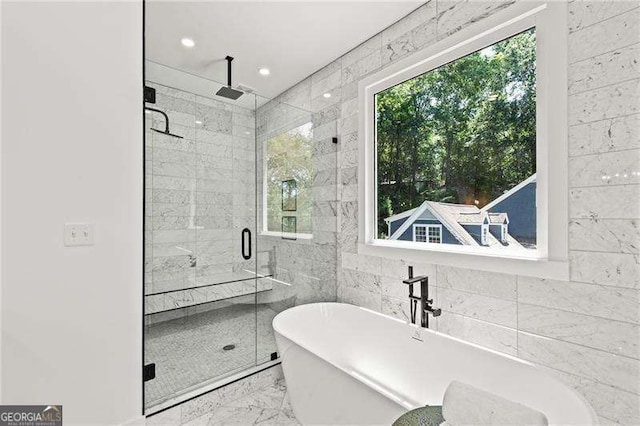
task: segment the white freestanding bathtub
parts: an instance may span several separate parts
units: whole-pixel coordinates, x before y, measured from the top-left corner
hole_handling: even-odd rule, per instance
[[[598,423],[593,410],[583,397],[572,389],[528,362],[476,346],[445,335],[391,318],[363,308],[339,303],[320,303],[298,306],[287,310],[274,317],[273,325],[293,411],[302,424],[390,424],[406,411],[426,405],[441,405],[445,390],[452,380],[460,381],[519,403],[544,413],[552,425],[593,425]]]

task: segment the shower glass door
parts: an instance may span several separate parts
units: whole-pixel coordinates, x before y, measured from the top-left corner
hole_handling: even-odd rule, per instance
[[[313,113],[296,105],[309,105],[308,100],[301,96],[287,101],[259,99],[256,114],[258,217],[258,272],[262,277],[258,282],[270,290],[256,293],[257,332],[257,363],[263,363],[278,356],[272,326],[273,317],[285,309],[302,304],[336,300],[337,242],[337,144],[335,140],[337,111],[327,98],[322,97],[311,102],[319,113]]]
[[[146,86],[155,89],[155,103],[144,105],[167,113],[171,132],[181,139],[151,129],[166,129],[163,114],[152,111],[146,112],[145,240],[145,365],[155,365],[155,378],[145,381],[145,406],[148,412],[156,411],[223,379],[257,365],[256,295],[267,288],[257,280],[256,259],[256,191],[255,96],[246,93],[235,102],[214,96],[217,87],[213,82],[147,61]],[[164,80],[173,81],[167,75],[180,77],[173,80],[190,83],[173,87]],[[162,85],[152,78],[156,75],[164,78]]]
[[[247,93],[234,101],[214,95],[221,84],[146,60],[146,85],[155,91],[155,102],[145,105],[157,110],[146,113],[145,154],[145,315],[144,346],[145,365],[155,366],[155,377],[145,381],[145,410],[152,413],[262,368],[278,359],[272,324],[275,315],[296,304],[336,300],[336,170],[335,117],[319,115],[315,123],[310,112],[283,102],[263,98]],[[166,124],[163,112],[169,118],[169,135],[164,133]]]

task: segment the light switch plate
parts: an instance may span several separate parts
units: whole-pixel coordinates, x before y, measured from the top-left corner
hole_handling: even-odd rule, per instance
[[[94,245],[94,225],[85,223],[69,223],[64,225],[64,246],[89,246]]]

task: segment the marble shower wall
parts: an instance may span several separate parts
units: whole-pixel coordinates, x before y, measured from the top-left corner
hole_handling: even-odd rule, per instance
[[[337,145],[331,141],[336,134],[337,115],[326,111],[311,113],[310,104],[300,103],[288,104],[286,99],[279,97],[259,107],[256,114],[257,132],[258,201],[263,199],[263,159],[266,140],[311,121],[313,133],[313,149],[312,154],[313,176],[311,188],[313,200],[312,213],[313,239],[286,240],[278,236],[258,234],[258,272],[264,274],[271,274],[284,285],[274,285],[272,293],[277,296],[266,296],[288,301],[276,308],[280,310],[292,305],[326,301],[336,301],[337,271]],[[262,204],[259,202],[258,229],[263,229]],[[275,260],[275,264],[269,265],[269,253]]]
[[[435,325],[439,331],[537,363],[581,392],[592,404],[603,423],[640,424],[640,191],[640,10],[638,2],[610,1],[593,2],[573,1],[568,3],[569,83],[569,128],[570,270],[571,281],[563,282],[412,262],[416,273],[430,275],[436,305],[444,310]],[[407,318],[407,289],[399,283],[407,275],[407,262],[357,254],[358,116],[357,86],[360,79],[411,53],[444,38],[512,3],[499,2],[432,0],[282,94],[279,100],[313,111],[319,121],[318,128],[336,129],[339,139],[337,173],[338,280],[337,299],[401,318]]]
[[[146,83],[157,90],[157,101],[154,107],[168,113],[171,125],[170,131],[185,138],[179,139],[151,131],[151,127],[164,129],[164,119],[158,113],[146,114],[146,162],[145,297],[147,313],[155,313],[255,292],[255,281],[247,281],[197,288],[201,286],[253,277],[244,270],[255,270],[255,261],[241,259],[240,233],[243,228],[255,229],[255,116],[253,110],[171,88],[151,82]],[[270,290],[270,283],[259,282],[260,290]],[[168,318],[182,315],[180,310],[164,316]]]

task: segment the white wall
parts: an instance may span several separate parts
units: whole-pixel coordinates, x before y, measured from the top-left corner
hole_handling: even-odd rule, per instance
[[[44,3],[2,2],[2,288],[2,404],[63,404],[65,424],[115,424],[141,415],[142,309],[142,174],[143,155],[142,132],[142,10],[139,2]],[[67,248],[63,246],[63,224],[68,221],[96,223],[96,246]]]

